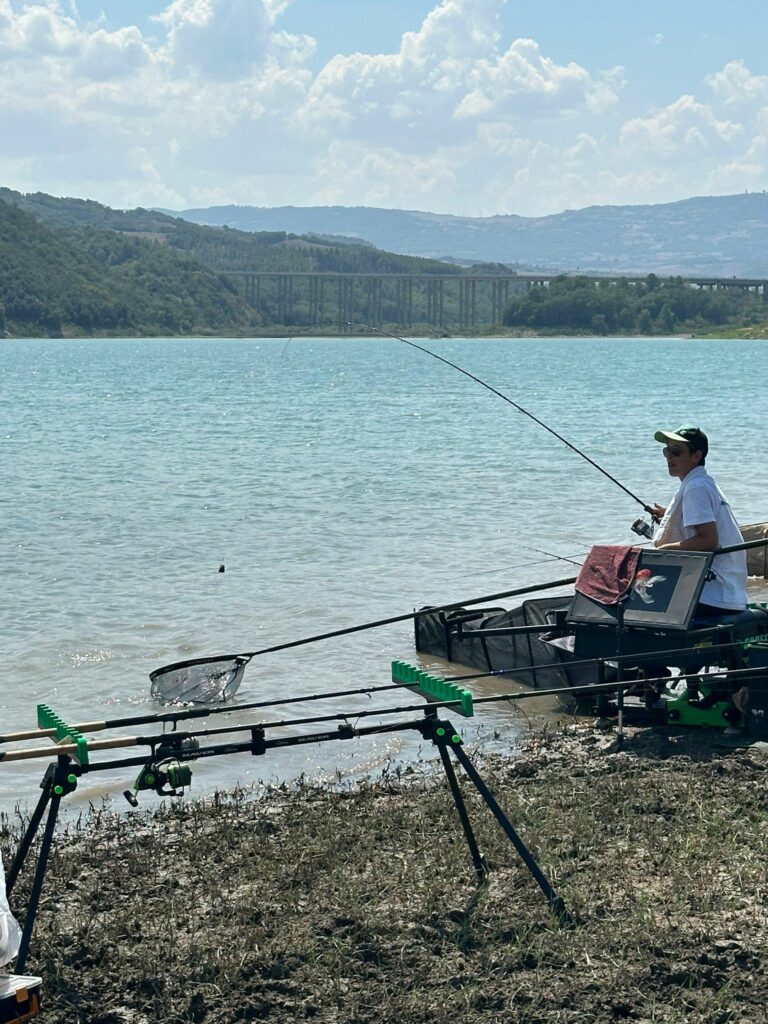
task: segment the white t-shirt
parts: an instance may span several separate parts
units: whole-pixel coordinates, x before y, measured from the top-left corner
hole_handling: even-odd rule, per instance
[[[724,547],[742,543],[743,539],[728,502],[704,467],[698,466],[688,472],[681,482],[678,490],[653,536],[654,545],[677,542],[695,537],[695,526],[711,522],[716,522],[719,546]],[[745,550],[716,556],[711,567],[716,579],[705,583],[699,600],[718,608],[737,609],[746,608],[747,564]]]

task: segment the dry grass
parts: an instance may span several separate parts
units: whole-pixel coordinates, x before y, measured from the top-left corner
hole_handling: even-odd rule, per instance
[[[44,976],[44,1022],[116,1024],[314,1020],[320,1024],[499,1022],[513,1024],[588,1024],[624,1020],[672,1024],[760,1024],[767,1020],[768,988],[765,963],[768,842],[765,781],[767,761],[751,750],[720,751],[700,735],[676,739],[638,730],[619,754],[591,733],[572,733],[532,742],[522,759],[478,758],[476,764],[577,921],[573,928],[560,928],[516,853],[474,791],[464,786],[480,845],[491,866],[489,881],[479,888],[443,777],[398,770],[342,792],[305,786],[277,789],[254,801],[241,791],[206,803],[167,806],[155,816],[98,814],[57,841],[27,970]]]

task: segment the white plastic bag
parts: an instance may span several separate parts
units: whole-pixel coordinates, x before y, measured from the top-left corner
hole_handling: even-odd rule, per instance
[[[6,894],[5,875],[0,852],[0,967],[7,964],[17,956],[19,950],[22,932],[20,927],[10,910]]]

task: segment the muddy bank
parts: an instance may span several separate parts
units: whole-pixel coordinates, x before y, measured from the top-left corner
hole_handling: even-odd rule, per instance
[[[252,1020],[330,1024],[497,1022],[542,1024],[627,1021],[704,1024],[756,1024],[768,1020],[768,970],[766,966],[768,843],[766,754],[757,748],[723,748],[704,736],[630,730],[624,752],[616,752],[611,737],[576,729],[531,740],[520,759],[478,756],[476,764],[577,922],[563,929],[551,916],[541,892],[488,811],[462,779],[478,841],[491,867],[488,884],[479,888],[444,779],[418,766],[335,792],[306,786],[270,789],[255,801],[242,791],[204,803],[167,805],[156,815],[97,815],[57,839],[27,970],[44,976],[44,1022],[223,1024]],[[20,908],[32,874],[30,862],[13,901]],[[12,842],[7,832],[2,838],[6,859]]]

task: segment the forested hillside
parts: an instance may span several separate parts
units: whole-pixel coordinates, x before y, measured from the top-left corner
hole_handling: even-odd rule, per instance
[[[199,263],[164,246],[111,231],[82,228],[53,228],[40,222],[20,208],[0,200],[0,316],[6,333],[25,335],[73,333],[84,334],[155,334],[243,332],[258,325],[258,315],[235,293],[233,286]]]
[[[439,274],[461,274],[460,268],[435,261],[395,255],[361,244],[347,244],[343,240],[303,237],[281,232],[253,233],[199,226],[164,214],[140,209],[131,211],[114,210],[92,201],[58,198],[39,193],[30,196],[0,188],[0,332],[17,335],[58,334],[247,334],[265,328],[265,314],[253,308],[238,291],[237,279],[225,276],[222,271],[253,270],[280,272],[303,271]]]
[[[488,331],[500,316],[498,305],[493,309],[488,285],[478,289],[473,321],[462,320],[461,290],[453,279],[440,288],[439,321],[436,315],[437,291],[425,285],[431,275],[459,278],[464,274],[510,274],[506,265],[485,263],[466,269],[439,261],[390,253],[348,239],[293,235],[282,231],[253,232],[197,225],[155,210],[113,210],[96,202],[0,190],[0,335],[245,335],[289,330],[338,329],[340,319],[400,328],[403,305],[395,279],[385,279],[378,294],[378,311],[372,312],[372,292],[363,276],[348,292],[342,318],[341,287],[328,286],[324,301],[311,305],[309,285],[288,283],[278,274],[296,272],[417,275],[421,280],[412,292],[411,324],[414,330],[452,330],[471,322]],[[764,329],[766,306],[761,296],[734,288],[711,291],[693,288],[678,278],[663,279],[651,274],[641,284],[564,276],[527,292],[524,279],[512,283],[502,323],[516,332],[658,334]],[[246,296],[243,278],[231,271],[270,271],[274,273]]]

